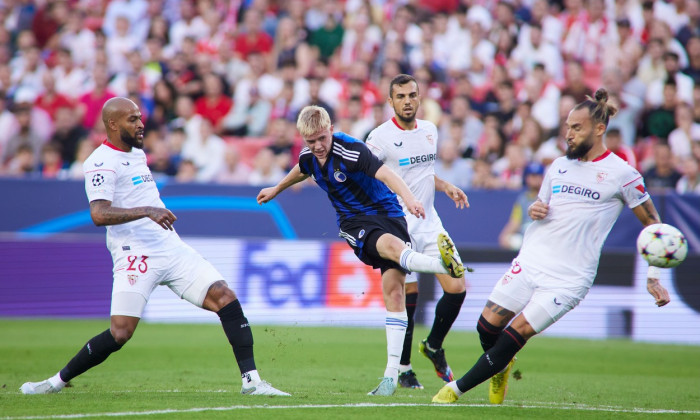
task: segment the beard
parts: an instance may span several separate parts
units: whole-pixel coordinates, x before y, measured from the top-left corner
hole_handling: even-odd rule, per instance
[[[407,117],[403,115],[403,111],[399,112],[400,111],[395,109],[395,115],[396,115],[398,119],[405,123],[410,123],[414,121],[416,116],[417,110],[414,110],[411,115],[410,113]]]
[[[584,157],[592,148],[594,144],[593,139],[593,133],[590,133],[588,137],[581,143],[577,146],[568,146],[566,151],[566,155],[567,159],[571,160],[580,159]]]
[[[136,135],[132,135],[122,128],[120,128],[120,139],[125,143],[129,145],[138,149],[143,149],[144,145],[143,143],[143,139],[139,140]]]

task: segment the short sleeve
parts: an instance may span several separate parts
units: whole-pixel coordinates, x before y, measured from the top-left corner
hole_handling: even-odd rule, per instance
[[[102,200],[113,201],[117,179],[116,172],[112,169],[102,168],[85,171],[85,188],[89,203],[96,200]]]
[[[641,174],[633,169],[631,170],[622,185],[621,192],[622,198],[629,208],[634,208],[646,201],[651,197],[646,190],[644,180]]]
[[[369,176],[374,177],[379,168],[383,165],[383,162],[375,155],[370,151],[368,147],[361,143],[359,145],[356,149],[359,153],[357,160],[346,160],[349,169],[356,172],[362,172]]]
[[[381,145],[376,136],[376,130],[373,130],[369,135],[366,141],[366,144],[369,150],[381,161],[385,161],[386,157],[385,152]]]
[[[538,199],[543,202],[548,204],[550,200],[552,192],[551,182],[551,178],[550,174],[552,173],[552,168],[555,164],[552,164],[545,174],[540,190],[538,194]]]
[[[310,162],[311,164],[311,157],[312,155],[308,147],[304,147],[300,152],[299,156],[298,163],[301,173],[307,175],[311,175]]]

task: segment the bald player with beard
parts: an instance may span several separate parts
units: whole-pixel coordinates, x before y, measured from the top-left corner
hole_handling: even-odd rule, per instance
[[[110,327],[88,341],[65,367],[53,376],[41,382],[26,382],[19,390],[24,394],[46,394],[60,392],[72,379],[103,362],[111,354],[119,350],[133,335],[152,291],[159,285],[167,286],[180,297],[199,307],[217,313],[232,348],[241,373],[242,383],[241,393],[247,395],[267,395],[290,396],[260,379],[254,360],[252,331],[236,296],[216,269],[196,251],[182,241],[172,226],[178,218],[164,206],[146,161],[146,156],[143,150],[144,127],[140,110],[136,104],[127,98],[118,97],[108,100],[101,111],[108,138],[84,161],[85,186],[93,222],[98,226],[107,226],[107,246],[111,253],[114,264]]]

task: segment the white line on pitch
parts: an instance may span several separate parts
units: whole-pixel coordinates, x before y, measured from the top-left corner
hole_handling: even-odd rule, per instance
[[[97,417],[143,416],[152,415],[201,412],[212,411],[227,411],[261,409],[261,410],[278,409],[350,408],[380,408],[403,407],[420,407],[451,408],[468,407],[491,408],[506,407],[526,409],[539,409],[603,412],[649,414],[700,414],[700,411],[692,410],[652,409],[638,408],[626,408],[606,406],[592,406],[576,404],[564,404],[558,405],[551,403],[528,403],[520,404],[512,401],[511,403],[498,406],[487,404],[454,404],[448,405],[405,403],[390,403],[386,404],[372,403],[338,404],[314,404],[292,405],[239,405],[224,407],[198,407],[187,409],[168,409],[158,410],[71,414],[39,416],[0,417],[1,420],[28,420],[51,419],[71,419]]]

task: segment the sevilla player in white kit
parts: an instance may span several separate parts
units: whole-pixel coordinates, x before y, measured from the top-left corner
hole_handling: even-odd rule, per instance
[[[644,226],[661,222],[659,216],[646,189],[641,174],[606,148],[603,139],[609,120],[618,110],[607,103],[607,92],[600,88],[594,96],[575,106],[566,119],[568,149],[565,156],[555,160],[547,172],[537,200],[527,211],[534,221],[525,232],[523,245],[511,268],[496,284],[479,319],[477,328],[484,353],[463,377],[444,386],[432,400],[438,403],[451,403],[464,393],[491,377],[489,394],[491,403],[499,404],[504,400],[508,376],[516,354],[532,336],[543,331],[579,304],[586,295],[595,277],[603,244],[624,206],[629,206]],[[659,283],[659,268],[649,266],[647,288],[659,307],[669,303],[668,291]]]
[[[437,177],[434,170],[437,153],[438,134],[436,126],[428,121],[415,119],[420,103],[420,96],[416,80],[410,75],[400,74],[391,81],[388,102],[393,108],[395,116],[375,129],[369,134],[366,144],[372,152],[402,178],[416,197],[425,206],[425,219],[406,217],[413,249],[430,256],[441,257],[436,239],[441,233],[451,241],[434,207],[435,190],[445,192],[455,203],[458,208],[470,207],[466,194],[459,188]],[[438,376],[446,382],[453,380],[453,374],[445,358],[442,346],[445,337],[459,313],[466,295],[465,276],[456,278],[443,274],[435,274],[445,293],[437,303],[434,323],[428,337],[420,343],[420,352],[431,360]],[[410,360],[414,325],[414,317],[418,293],[416,272],[406,276],[406,303],[408,322],[400,364],[399,384],[403,387],[423,389],[412,369]],[[409,214],[400,196],[399,201],[405,213]]]
[[[148,166],[143,148],[144,127],[137,104],[126,98],[113,98],[106,102],[102,110],[102,117],[107,133],[107,140],[84,162],[85,184],[92,219],[97,226],[107,226],[107,246],[111,252],[114,265],[110,328],[89,340],[63,369],[52,377],[40,382],[26,382],[20,389],[23,394],[45,394],[60,392],[70,380],[101,363],[112,353],[119,350],[132,337],[151,293],[159,285],[166,285],[181,298],[219,315],[225,333],[231,345],[240,370],[243,383],[241,393],[248,395],[290,395],[276,389],[259,377],[254,360],[252,331],[235,294],[227,285],[220,273],[198,253],[183,242],[172,227],[177,218],[163,204]]]

